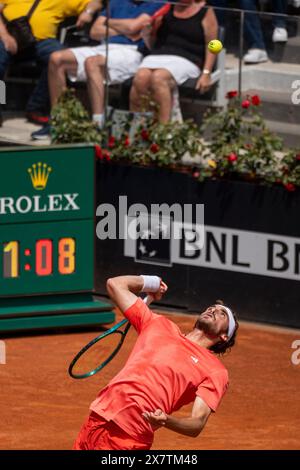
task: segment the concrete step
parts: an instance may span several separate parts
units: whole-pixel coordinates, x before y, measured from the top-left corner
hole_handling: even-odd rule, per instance
[[[253,89],[244,91],[245,95],[248,94],[252,95],[258,94],[262,101],[261,112],[265,119],[275,121],[283,122],[287,124],[296,124],[300,125],[300,104],[298,105],[292,103],[291,92],[277,92]]]
[[[261,64],[251,65],[243,65],[242,70],[242,90],[254,89],[267,91],[292,93],[293,89],[292,87],[294,82],[300,79],[300,59],[298,64],[274,63],[270,61]],[[238,88],[238,82],[239,72],[237,67],[238,63],[237,59],[231,55],[226,60],[226,90],[233,90]]]
[[[271,59],[276,62],[292,63],[299,64],[300,62],[300,36],[298,36],[289,38],[287,43],[275,43],[273,47],[273,51],[269,53]]]
[[[12,113],[4,113],[4,121],[2,127],[0,127],[0,146],[20,145],[41,146],[50,145],[50,139],[42,141],[36,141],[31,139],[31,133],[41,128],[41,127],[34,124],[30,123],[23,117],[17,114],[15,115]]]
[[[299,124],[288,124],[284,122],[275,121],[269,120],[265,120],[266,124],[271,131],[275,132],[278,136],[282,138],[286,147],[292,147],[290,148],[300,149],[300,128]]]

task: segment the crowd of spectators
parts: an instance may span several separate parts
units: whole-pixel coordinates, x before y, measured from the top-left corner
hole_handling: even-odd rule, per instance
[[[148,96],[157,103],[158,119],[163,123],[170,119],[172,108],[172,96],[177,87],[190,78],[198,79],[196,87],[203,94],[211,87],[211,75],[216,57],[206,47],[208,42],[218,37],[218,25],[224,21],[224,11],[210,7],[228,8],[234,6],[247,11],[245,15],[244,33],[248,49],[244,57],[245,63],[260,63],[268,60],[264,36],[255,0],[240,0],[233,2],[226,0],[187,0],[173,1],[163,15],[158,14],[167,1],[109,0],[109,15],[104,0],[0,0],[0,79],[4,79],[7,66],[20,56],[34,58],[43,66],[40,78],[27,104],[26,113],[28,120],[43,124],[43,128],[33,133],[32,137],[36,139],[48,138],[51,131],[49,120],[50,110],[57,102],[67,85],[67,81],[86,81],[92,113],[92,119],[102,128],[104,121],[104,88],[106,79],[111,84],[123,82],[134,76],[130,96],[130,107],[133,112],[141,112],[141,96]],[[66,48],[57,39],[58,28],[66,18],[77,16],[77,29],[90,24],[89,36],[97,43],[93,46]],[[274,16],[272,40],[276,42],[286,42],[288,38],[285,15],[287,8],[287,0],[271,0],[273,11],[284,16]],[[33,4],[34,8],[29,21],[35,42],[26,48],[12,27],[14,20],[27,15]]]

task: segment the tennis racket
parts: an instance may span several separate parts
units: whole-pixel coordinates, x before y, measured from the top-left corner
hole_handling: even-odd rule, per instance
[[[116,355],[119,351],[131,326],[127,319],[124,319],[105,332],[95,338],[84,346],[76,355],[70,363],[68,371],[70,376],[75,379],[81,379],[91,377],[104,368]],[[149,294],[143,300],[148,306],[154,300],[153,295]]]

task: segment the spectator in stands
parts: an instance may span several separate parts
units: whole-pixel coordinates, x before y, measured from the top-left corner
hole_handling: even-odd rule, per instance
[[[252,14],[248,13],[245,16],[245,37],[249,47],[248,51],[244,57],[244,61],[249,64],[265,62],[268,60],[264,38],[259,15],[255,13]],[[286,22],[284,17],[277,17],[273,16],[273,24],[274,28],[272,38],[273,42],[285,42],[288,40],[288,36],[286,28]],[[287,0],[272,0],[273,12],[285,15],[287,8]],[[239,5],[241,9],[257,11],[255,0],[239,0]]]
[[[168,122],[171,117],[173,95],[179,85],[191,78],[198,78],[196,89],[203,93],[209,90],[211,83],[211,74],[215,60],[215,55],[208,51],[207,45],[210,40],[217,38],[218,32],[218,24],[213,9],[205,7],[206,1],[196,0],[182,0],[179,4],[171,6],[169,12],[162,18],[158,18],[152,27],[148,27],[148,34],[146,33],[145,40],[152,53],[144,58],[134,79],[130,95],[131,110],[135,112],[141,111],[141,96],[150,95],[158,105],[158,118],[160,122]]]
[[[249,48],[247,52],[244,57],[244,62],[250,64],[259,63],[268,61],[268,57],[261,25],[261,21],[259,15],[257,14],[256,1],[254,0],[239,0],[239,6],[241,9],[254,11],[256,13],[246,13],[244,21],[244,32],[245,38]]]
[[[49,102],[47,75],[48,60],[52,52],[60,50],[62,46],[56,38],[59,25],[60,25],[66,17],[78,16],[76,25],[79,28],[92,21],[94,13],[101,9],[102,4],[101,0],[41,0],[34,11],[30,20],[31,29],[36,41],[35,45],[28,50],[19,52],[16,39],[9,31],[9,22],[17,18],[27,15],[35,0],[24,1],[18,0],[0,0],[0,13],[4,16],[0,17],[0,79],[4,78],[5,72],[8,65],[16,58],[24,57],[38,60],[43,65],[43,69],[41,77],[27,105],[27,116],[29,119],[40,123],[44,121],[41,112],[45,113],[45,108]]]
[[[288,35],[286,27],[286,21],[284,17],[274,17],[273,22],[274,29],[272,38],[273,42],[287,42],[288,38]],[[273,8],[273,12],[279,14],[285,15],[287,12],[287,0],[272,0]]]
[[[217,18],[218,24],[223,27],[225,26],[225,15],[226,11],[223,9],[229,8],[228,1],[229,0],[208,0],[207,3],[208,4],[213,7],[217,7],[217,9],[214,9],[215,14]]]
[[[108,13],[104,10],[91,28],[90,37],[100,42],[104,40],[108,31],[108,74],[110,83],[121,83],[134,75],[143,57],[139,49],[142,45],[140,33],[143,28],[149,21],[153,13],[162,6],[158,3],[150,3],[132,0],[110,0],[110,18],[106,18]],[[104,91],[106,56],[106,44],[67,49],[51,55],[48,74],[51,106],[54,106],[66,87],[66,76],[73,81],[86,81],[92,109],[92,119],[102,128],[104,121]],[[51,126],[48,125],[32,134],[33,139],[43,139],[48,138],[51,132]]]

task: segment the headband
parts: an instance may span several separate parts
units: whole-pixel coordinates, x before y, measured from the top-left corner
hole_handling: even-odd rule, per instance
[[[229,321],[228,332],[227,330],[228,341],[230,340],[234,333],[236,328],[236,323],[232,312],[231,309],[223,305],[219,305],[219,303],[217,306],[225,309],[228,316]]]

